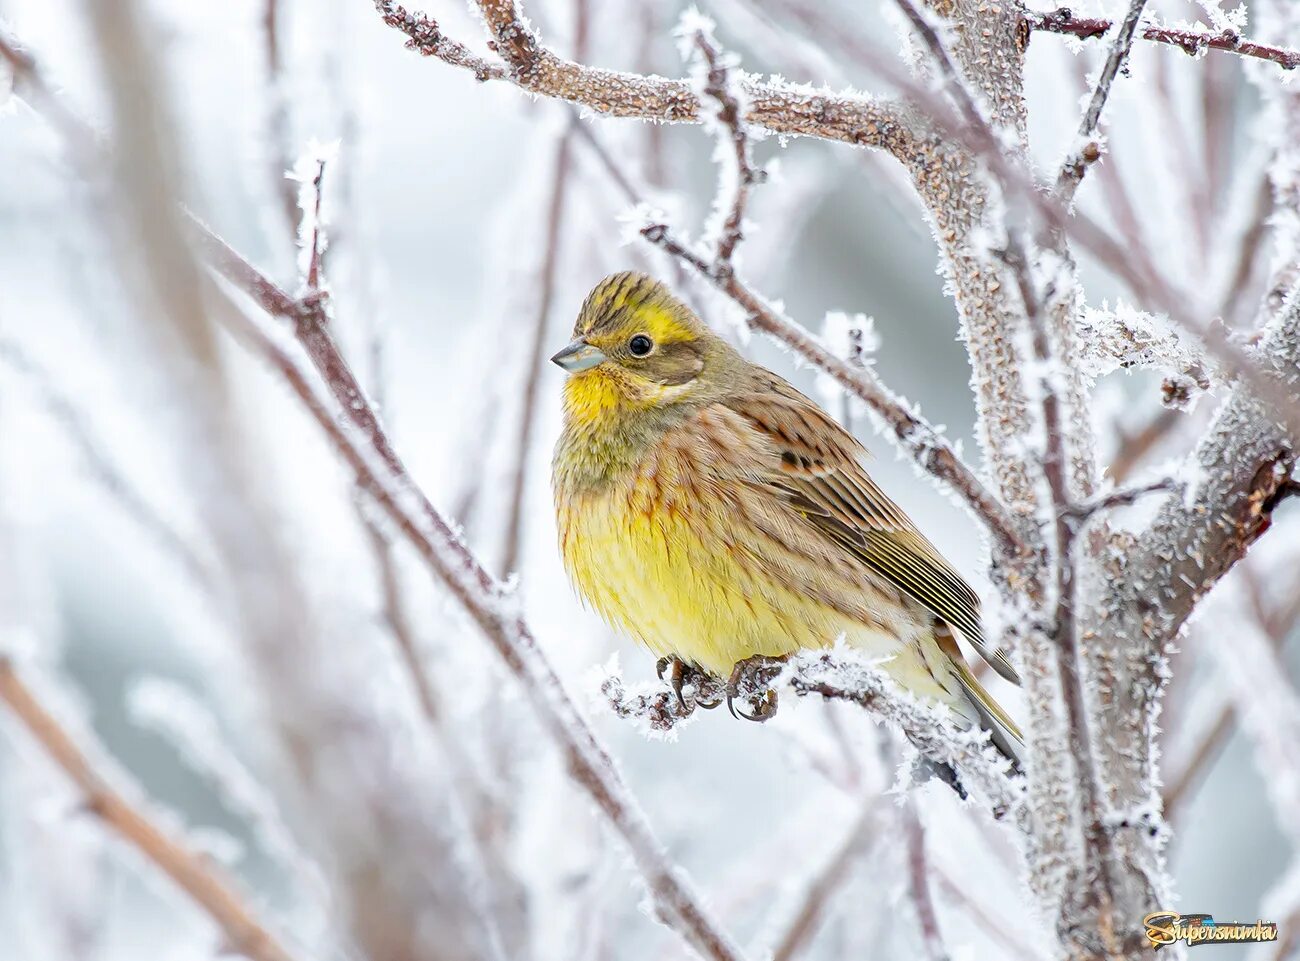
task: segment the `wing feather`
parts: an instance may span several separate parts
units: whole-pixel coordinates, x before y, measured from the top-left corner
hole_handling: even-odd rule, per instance
[[[870,478],[861,464],[867,451],[805,396],[774,376],[757,391],[730,398],[725,405],[743,417],[769,441],[774,451],[769,473],[754,481],[787,502],[807,520],[812,530],[829,539],[868,569],[897,586],[941,620],[956,628],[1000,676],[1019,684],[1019,678],[1003,652],[987,645],[980,621],[978,596],[927,540],[904,513]]]

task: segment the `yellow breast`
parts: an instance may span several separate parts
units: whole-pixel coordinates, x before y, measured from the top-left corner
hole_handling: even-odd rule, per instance
[[[894,630],[856,620],[815,599],[808,583],[824,573],[814,569],[790,573],[802,561],[779,539],[769,538],[745,522],[754,512],[743,486],[720,484],[691,457],[690,445],[665,442],[622,475],[585,491],[568,489],[557,469],[556,502],[561,552],[567,570],[580,595],[607,621],[660,655],[675,655],[713,673],[726,676],[736,662],[756,654],[777,655],[833,643],[840,634],[876,637],[876,647],[896,648],[899,637]]]

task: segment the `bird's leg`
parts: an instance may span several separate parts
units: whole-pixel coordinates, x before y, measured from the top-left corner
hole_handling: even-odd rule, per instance
[[[728,708],[734,717],[762,723],[775,715],[777,708],[777,694],[769,685],[778,676],[787,658],[783,656],[756,655],[739,662],[735,665],[726,687],[726,700]],[[745,698],[755,713],[750,714],[736,708],[734,701]]]

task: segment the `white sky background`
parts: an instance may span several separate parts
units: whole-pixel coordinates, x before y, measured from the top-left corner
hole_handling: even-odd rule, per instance
[[[540,204],[561,109],[408,52],[363,0],[285,3],[286,89],[294,145],[342,139],[339,161],[327,171],[327,212],[337,233],[336,316],[341,337],[358,357],[373,322],[384,331],[383,410],[402,456],[438,506],[451,511],[477,464],[481,519],[467,534],[487,559],[499,556],[504,474],[533,317]],[[131,688],[145,676],[172,677],[208,706],[247,765],[266,763],[246,716],[257,707],[223,671],[220,618],[189,577],[120,511],[82,463],[32,382],[0,363],[0,512],[15,534],[7,579],[26,609],[41,660],[67,670],[66,694],[125,768],[184,824],[239,839],[235,871],[310,943],[322,924],[245,818],[127,711]],[[166,398],[127,337],[129,308],[96,216],[96,188],[79,186],[47,125],[24,105],[0,109],[0,337],[17,343],[73,401],[134,487],[183,533],[195,529],[167,431]],[[877,161],[838,145],[765,141],[758,159],[778,157],[786,173],[755,193],[753,247],[787,249],[786,269],[751,279],[801,323],[818,330],[826,310],[859,311],[875,317],[880,374],[976,456],[966,362],[919,207]],[[807,753],[831,750],[818,705],[787,698],[777,722],[759,727],[709,713],[670,743],[648,741],[595,704],[590,708],[657,829],[743,942],[762,945],[856,815],[857,801],[810,770]],[[215,942],[191,910],[131,857],[109,856],[22,735],[4,724],[0,741],[0,958],[27,961],[61,958],[68,930],[86,931],[87,958],[212,958]],[[609,957],[630,961],[678,952],[669,935],[641,914],[623,855],[563,778],[543,734],[507,687],[495,722],[481,711],[497,680],[480,640],[414,566],[405,572],[410,608],[474,738],[495,723],[513,726],[515,779],[527,796],[514,862],[537,886],[537,958],[573,958],[573,889],[586,891],[614,941]],[[293,241],[280,216],[265,131],[267,98],[257,2],[151,5],[191,206],[238,249],[292,288]],[[355,694],[411,713],[378,637],[370,562],[340,469],[276,383],[232,349],[240,396],[278,516],[342,659],[370,670]],[[1244,742],[1237,738],[1186,815],[1171,869],[1186,910],[1251,921],[1287,853]],[[652,677],[653,657],[612,636],[572,598],[556,555],[547,473],[562,374],[548,365],[530,474],[520,586],[529,620],[572,691],[588,702],[591,670],[617,652],[630,680]],[[1154,51],[1140,46],[1107,111],[1117,159],[1142,201],[1153,244],[1171,266],[1190,263],[1166,172],[1175,160],[1139,95],[1149,89]],[[864,941],[889,958],[917,950],[896,832],[855,868],[811,957],[831,958]],[[616,245],[624,204],[580,158],[570,194],[550,341],[562,347],[583,295],[602,275],[633,265],[632,252]],[[932,784],[922,799],[933,859],[1013,920],[1028,917],[1001,832]],[[76,108],[93,119],[105,114],[79,4],[0,0],[0,15],[32,48]],[[980,542],[972,521],[857,416],[859,431],[876,455],[873,474],[974,584],[983,583]],[[1031,132],[1042,164],[1054,164],[1078,118],[1068,41],[1040,34],[1030,50]],[[711,147],[699,129],[664,129],[679,226],[695,235],[712,199]],[[939,920],[955,958],[992,957],[996,947],[938,890]],[[798,178],[827,185],[810,193],[807,228],[784,239],[785,224],[763,219]],[[632,67],[630,44],[611,41],[610,8],[598,3],[596,65]],[[1099,399],[1099,413],[1128,396],[1154,410],[1153,382],[1123,375]],[[769,343],[752,342],[752,355],[811,391],[814,378]],[[546,36],[566,50],[567,4],[527,4]],[[451,34],[481,46],[480,32],[460,3],[429,8]],[[634,121],[599,124],[608,141],[633,150],[644,129]],[[1090,304],[1114,298],[1118,289],[1085,263]],[[656,68],[680,73],[664,12]],[[855,13],[888,48],[897,47],[892,19]],[[871,765],[871,725],[841,711]],[[1167,50],[1180,85],[1197,65]],[[706,299],[710,319],[721,323],[726,308]],[[719,40],[737,42],[720,16]]]

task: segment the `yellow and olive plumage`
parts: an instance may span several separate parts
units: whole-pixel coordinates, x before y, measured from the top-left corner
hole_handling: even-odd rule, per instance
[[[564,388],[564,425],[552,469],[560,546],[567,571],[580,594],[606,620],[661,656],[672,656],[723,678],[743,659],[829,646],[839,637],[873,655],[891,658],[884,666],[899,684],[917,695],[946,704],[968,723],[987,727],[1002,750],[1015,757],[1020,736],[1013,723],[974,678],[959,650],[952,628],[1005,677],[1016,678],[1004,655],[985,646],[977,596],[864,470],[865,449],[812,401],[774,374],[745,360],[659,283],[642,274],[620,273],[603,280],[586,299],[577,322],[574,342],[553,359],[571,373]]]

